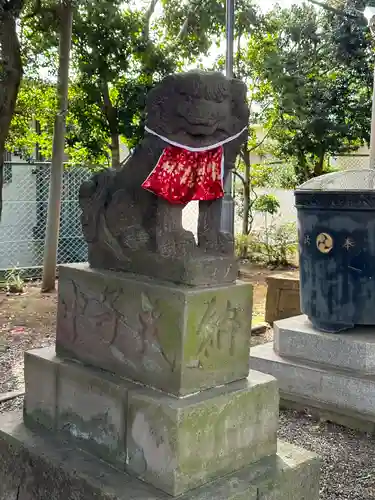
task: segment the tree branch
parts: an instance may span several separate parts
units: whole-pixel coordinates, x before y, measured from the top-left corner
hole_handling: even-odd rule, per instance
[[[199,7],[199,3],[198,3],[193,7],[195,8],[190,9],[182,26],[176,38],[176,41],[180,41],[186,34],[189,26],[190,16],[197,11]]]
[[[245,187],[246,183],[244,178],[237,170],[233,170],[233,174],[239,178]]]
[[[249,150],[249,154],[250,153],[256,149],[262,146],[266,140],[269,136],[271,132],[275,125],[275,122],[274,122],[265,135],[260,142],[255,145],[254,147]]]
[[[181,40],[185,35],[187,31],[189,23],[189,19],[190,13],[189,13],[186,18],[177,36],[176,40]]]
[[[154,13],[159,0],[151,0],[151,2],[145,14],[145,23],[143,32],[143,36],[146,41],[150,40],[149,39],[150,25],[151,18]]]
[[[306,0],[312,4],[316,5],[330,12],[340,16],[349,17],[354,19],[358,19],[358,17],[364,17],[363,13],[360,11],[356,9],[350,9],[358,14],[355,15],[350,13],[344,10],[340,10],[327,4],[327,3],[316,0]]]

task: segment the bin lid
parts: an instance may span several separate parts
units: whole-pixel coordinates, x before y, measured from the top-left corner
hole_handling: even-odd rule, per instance
[[[363,192],[375,190],[375,169],[354,169],[326,174],[309,180],[297,188],[296,192],[301,191],[359,191]]]

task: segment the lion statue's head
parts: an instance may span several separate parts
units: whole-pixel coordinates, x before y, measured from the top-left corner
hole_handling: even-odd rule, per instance
[[[171,141],[191,147],[204,147],[219,143],[238,134],[248,125],[249,115],[249,110],[246,98],[247,89],[245,84],[238,80],[228,78],[217,72],[207,72],[195,70],[185,73],[172,75],[167,77],[156,87],[149,94],[147,102],[147,113],[146,126],[159,135],[167,138]]]

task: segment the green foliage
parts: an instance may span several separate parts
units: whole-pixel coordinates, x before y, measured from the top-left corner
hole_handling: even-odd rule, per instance
[[[39,144],[41,155],[48,157],[51,155],[53,129],[56,110],[56,90],[54,86],[40,80],[36,80],[24,79],[19,92],[16,109],[13,118],[7,141],[7,149],[16,152],[26,158],[34,156],[35,144]],[[38,130],[37,123],[40,125]]]
[[[269,187],[272,183],[273,170],[271,165],[264,163],[254,163],[251,165],[250,176],[250,183],[252,188],[262,188]]]
[[[296,225],[292,223],[288,223],[280,225],[275,219],[271,224],[266,226],[259,231],[253,232],[249,235],[237,235],[235,244],[236,254],[239,258],[248,260],[265,265],[275,267],[287,267],[295,264],[298,247],[298,242]]]
[[[78,84],[70,85],[69,96],[69,110],[67,123],[66,152],[69,157],[69,163],[73,165],[97,165],[107,167],[111,166],[111,153],[109,145],[109,136],[101,108],[99,103],[94,101],[90,101],[87,92]]]
[[[280,189],[292,190],[296,188],[298,182],[296,174],[296,169],[292,162],[284,161],[277,162],[272,162],[266,166],[271,169],[271,174],[269,177],[269,181],[265,187]]]
[[[235,237],[235,254],[239,259],[243,259],[244,260],[249,258],[249,249],[251,245],[250,242],[250,236],[246,234],[237,234]]]
[[[288,223],[280,225],[279,226],[274,220],[270,225],[266,227],[262,237],[260,239],[261,246],[264,251],[267,265],[282,266],[287,266],[291,264],[295,258],[298,247],[298,241],[296,225],[293,223]]]
[[[212,38],[223,33],[223,28],[225,25],[225,12],[221,1],[215,0],[194,0],[191,2],[182,2],[179,0],[163,0],[164,15],[161,21],[161,25],[166,29],[167,39],[173,40],[180,50],[183,59],[191,60],[195,60],[202,54],[207,54],[212,44]]]
[[[39,79],[33,80],[28,78],[23,80],[19,93],[16,107],[7,141],[7,149],[16,153],[26,159],[35,160],[36,144],[41,158],[51,159],[55,116],[57,107],[57,101],[56,88],[54,84]],[[110,152],[108,146],[108,139],[99,126],[101,122],[101,112],[95,103],[89,106],[80,87],[72,85],[69,90],[69,95],[71,111],[68,115],[67,123],[66,152],[70,159],[70,165],[91,165],[96,164],[110,166]],[[77,118],[76,107],[79,107],[82,113],[81,120]],[[76,138],[81,137],[81,142]]]
[[[263,158],[272,156],[281,159],[279,164],[263,162],[251,166],[250,187],[291,187],[311,176],[327,171],[326,157],[353,150],[368,140],[372,74],[370,37],[364,20],[346,15],[341,16],[305,4],[287,9],[276,9],[265,15],[257,8],[252,0],[237,0],[236,5],[235,34],[235,74],[248,84],[251,122],[247,154],[256,153]],[[142,139],[143,131],[145,98],[149,90],[167,74],[194,65],[208,66],[204,59],[212,47],[222,46],[225,30],[225,11],[223,2],[216,0],[183,2],[176,0],[161,0],[157,17],[152,16],[158,1],[138,2],[131,0],[76,0],[72,57],[72,80],[68,120],[67,151],[73,164],[110,166],[117,138],[131,149]],[[27,123],[31,117],[41,122],[38,140],[44,156],[50,156],[55,103],[53,84],[56,74],[59,17],[56,0],[27,0],[20,23],[26,81],[22,88],[8,144],[11,149],[30,152],[37,132],[27,133]],[[363,9],[363,0],[336,0],[332,3],[339,9]],[[260,142],[256,135],[255,123],[262,125],[266,135]],[[224,54],[219,53],[215,68],[224,68]],[[41,70],[48,82],[35,77]],[[244,162],[240,162],[239,173],[245,173]],[[33,96],[33,84],[37,90]]]
[[[326,171],[325,157],[354,150],[369,140],[371,101],[372,66],[371,59],[371,42],[367,28],[362,23],[345,16],[341,17],[315,8],[307,3],[284,10],[276,9],[267,15],[268,31],[254,33],[249,42],[246,58],[256,71],[258,79],[258,88],[266,87],[264,110],[262,120],[269,126],[271,121],[269,138],[273,141],[278,158],[293,162],[299,182]]]
[[[143,115],[145,99],[148,92],[157,81],[177,68],[177,55],[171,51],[170,55],[163,50],[162,39],[151,35],[152,25],[150,14],[146,7],[135,8],[130,0],[124,2],[119,0],[85,0],[78,3],[74,18],[72,57],[72,82],[70,94],[70,108],[68,118],[67,147],[72,163],[109,165],[114,145],[122,140],[131,148],[139,141],[142,135]],[[26,74],[32,73],[37,67],[38,71],[45,66],[56,68],[58,17],[53,1],[44,3],[39,11],[31,15],[31,9],[25,9],[22,27],[24,55],[27,61]],[[53,70],[48,73],[53,76],[57,72]]]
[[[18,294],[23,292],[25,287],[25,282],[22,276],[22,270],[17,267],[15,267],[5,272],[5,288],[8,293],[12,293]]]
[[[253,206],[254,210],[272,215],[276,215],[280,208],[280,204],[276,196],[270,194],[266,194],[258,197],[254,202]]]
[[[143,133],[145,99],[150,89],[165,76],[193,62],[210,48],[216,35],[222,34],[225,24],[225,14],[222,4],[214,0],[187,5],[171,0],[164,0],[162,17],[152,19],[152,15],[157,2],[139,6],[130,0],[85,0],[78,2],[74,18],[72,55],[73,77],[68,120],[67,146],[72,163],[97,164],[108,166],[115,143],[123,140],[130,150],[141,140]],[[57,49],[58,13],[54,0],[43,0],[40,9],[34,13],[31,1],[25,10],[22,22],[23,48],[27,63],[26,74],[35,74],[35,70],[48,67],[50,76],[55,74]],[[241,6],[250,5],[246,0],[241,0]],[[242,16],[242,24],[247,20]]]

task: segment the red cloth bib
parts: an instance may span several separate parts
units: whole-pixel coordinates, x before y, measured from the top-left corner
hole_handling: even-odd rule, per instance
[[[143,188],[152,192],[156,195],[165,199],[172,204],[186,204],[193,200],[207,201],[224,197],[223,180],[223,157],[224,153],[223,146],[208,150],[196,152],[187,150],[176,146],[168,146],[164,150],[155,168],[142,185]]]

